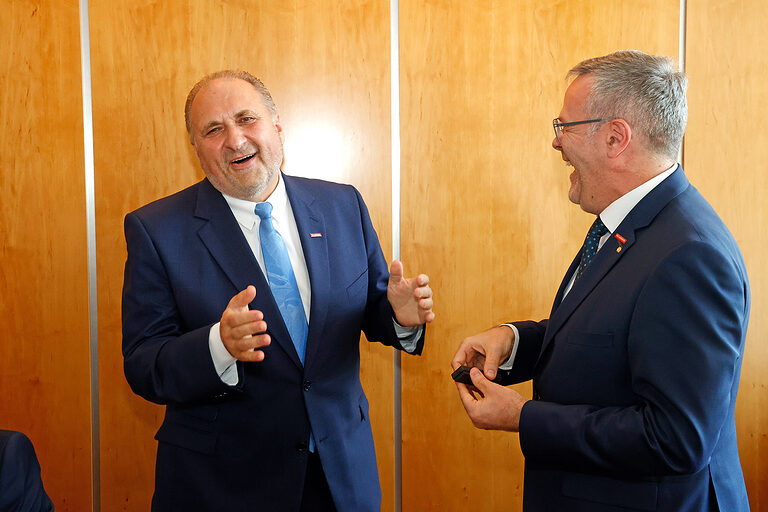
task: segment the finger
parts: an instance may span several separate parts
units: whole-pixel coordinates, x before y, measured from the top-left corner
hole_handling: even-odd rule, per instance
[[[453,358],[452,364],[455,364],[454,370],[460,366],[464,365],[469,366],[475,366],[471,364],[476,357],[476,352],[475,348],[465,341],[460,346]]]
[[[424,274],[419,274],[415,280],[419,287],[420,286],[424,286],[428,284],[429,283],[429,279],[428,275]]]
[[[245,289],[240,292],[231,299],[228,305],[228,308],[247,308],[248,304],[253,301],[256,295],[256,288],[252,285],[248,285]]]
[[[263,348],[269,346],[271,343],[271,338],[269,334],[260,334],[255,336],[250,339],[256,342],[254,349],[259,348]]]
[[[414,289],[414,297],[418,299],[425,298],[432,298],[432,289],[428,286],[420,286],[415,288]]]
[[[454,371],[461,366],[466,364],[466,360],[467,360],[465,351],[464,351],[462,346],[460,346],[456,353],[455,353],[451,362],[451,366]]]
[[[271,343],[271,337],[267,334],[262,334],[247,338],[243,338],[236,341],[235,346],[237,351],[242,353],[249,352],[269,346]]]
[[[252,351],[246,351],[239,353],[236,359],[246,362],[260,362],[265,359],[265,355],[263,351],[259,350]]]
[[[430,297],[425,299],[420,299],[418,303],[420,308],[424,310],[430,310],[433,306],[433,301]]]
[[[241,324],[230,328],[227,334],[232,340],[246,339],[253,336],[259,335],[266,332],[267,328],[266,322],[262,321],[256,321]]]
[[[477,404],[477,400],[472,394],[468,387],[462,383],[456,382],[456,386],[459,393],[460,398],[465,409],[471,418],[472,415],[472,411]]]
[[[221,320],[222,328],[230,330],[237,329],[248,324],[259,322],[265,320],[262,312],[258,310],[249,310],[247,309],[243,311],[230,309],[227,309],[223,314]],[[263,331],[259,330],[250,330],[247,332],[242,332],[238,334],[238,337]]]
[[[397,280],[403,279],[403,265],[401,261],[397,260],[393,260],[390,267],[390,279]]]

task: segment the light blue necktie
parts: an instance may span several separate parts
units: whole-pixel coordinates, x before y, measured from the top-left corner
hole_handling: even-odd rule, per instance
[[[582,250],[581,260],[575,276],[574,283],[580,278],[586,268],[591,262],[597,252],[600,238],[609,231],[598,216],[592,225],[585,239]]]
[[[271,217],[272,205],[266,201],[255,205],[255,212],[261,219],[259,230],[261,246],[269,284],[273,296],[277,304],[302,364],[304,363],[308,330],[308,323],[296,280],[285,244],[281,236],[274,228]]]
[[[308,331],[308,323],[295,276],[285,244],[281,236],[274,228],[271,217],[273,206],[267,202],[255,204],[255,212],[261,219],[259,230],[260,240],[268,280],[272,294],[277,304],[302,364],[304,364]],[[311,430],[308,448],[310,452],[315,452],[315,441]]]

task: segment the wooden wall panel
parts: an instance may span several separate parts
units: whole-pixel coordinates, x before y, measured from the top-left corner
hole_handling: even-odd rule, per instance
[[[732,231],[744,254],[752,287],[752,308],[736,413],[740,453],[752,511],[768,510],[768,380],[765,369],[768,365],[768,347],[764,342],[768,334],[768,275],[763,260],[768,249],[768,232],[765,228],[768,211],[764,195],[768,188],[768,174],[765,169],[768,153],[765,135],[768,130],[768,121],[762,113],[768,110],[768,57],[764,51],[766,39],[764,22],[768,17],[768,4],[760,0],[728,1],[707,0],[688,3],[687,26],[687,73],[689,77],[689,123],[684,146],[685,168],[692,182],[709,200]]]
[[[78,0],[3,2],[0,30],[5,40],[0,55],[1,88],[0,93],[0,198],[0,347],[0,428],[25,432],[33,441],[42,469],[44,485],[59,512],[89,510],[91,472],[88,296],[83,145]]]
[[[430,329],[424,357],[418,361],[405,359],[403,367],[403,511],[520,510],[523,460],[516,434],[479,431],[468,420],[450,377],[452,356],[463,338],[504,321],[546,318],[557,287],[593,219],[567,200],[568,171],[552,145],[551,121],[561,108],[567,70],[582,59],[628,48],[678,56],[679,3],[660,0],[615,2],[607,0],[522,0],[518,1],[402,0],[400,6],[402,153],[402,256],[410,265],[430,274],[436,295],[436,321]],[[530,396],[530,382],[516,387],[525,396]]]
[[[243,68],[262,78],[276,100],[286,134],[286,171],[294,174],[347,182],[357,185],[366,200],[388,259],[391,253],[389,95],[389,5],[388,1],[232,0],[200,1],[90,0],[93,76],[96,174],[101,404],[102,510],[147,510],[153,486],[155,443],[153,436],[162,416],[162,409],[132,394],[123,377],[120,347],[120,297],[125,250],[121,223],[126,212],[195,182],[203,176],[184,133],[183,104],[188,90],[204,74],[226,68]],[[369,397],[386,511],[393,508],[392,349],[365,343],[362,361],[364,384]]]

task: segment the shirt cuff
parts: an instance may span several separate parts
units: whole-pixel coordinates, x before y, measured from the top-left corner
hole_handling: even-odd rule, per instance
[[[406,353],[413,353],[417,348],[419,340],[425,327],[422,325],[411,327],[406,327],[399,324],[393,316],[393,323],[395,331],[401,346]]]
[[[503,364],[499,366],[499,369],[504,370],[511,370],[514,365],[514,361],[516,354],[519,342],[519,332],[517,328],[512,324],[507,323],[501,325],[511,328],[514,334],[514,342],[513,347],[511,353],[509,357]]]
[[[220,330],[220,323],[218,322],[211,327],[209,334],[209,348],[215,369],[221,380],[226,384],[233,386],[237,385],[239,380],[236,363],[236,359],[228,352],[221,339]]]

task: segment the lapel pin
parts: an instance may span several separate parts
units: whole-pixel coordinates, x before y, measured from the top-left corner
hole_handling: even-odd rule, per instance
[[[322,237],[322,233],[318,232],[312,232],[310,233],[309,234],[310,238],[320,238]]]
[[[622,248],[621,246],[620,246],[616,248],[616,252],[619,253],[621,252]]]
[[[621,244],[625,244],[627,241],[628,240],[621,235],[617,233],[615,235],[614,233],[614,238],[620,242]]]

